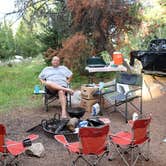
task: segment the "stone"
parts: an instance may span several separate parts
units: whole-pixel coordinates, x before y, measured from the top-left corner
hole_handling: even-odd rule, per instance
[[[42,143],[32,143],[32,144],[29,148],[28,146],[25,152],[27,155],[38,157],[40,158],[45,156],[45,149]]]

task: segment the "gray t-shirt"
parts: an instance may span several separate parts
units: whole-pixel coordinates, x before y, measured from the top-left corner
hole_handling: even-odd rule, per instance
[[[50,81],[62,86],[67,87],[67,78],[69,78],[73,74],[68,68],[64,66],[60,66],[56,67],[51,66],[49,67],[45,67],[41,72],[39,75],[39,79],[44,79],[42,80]]]

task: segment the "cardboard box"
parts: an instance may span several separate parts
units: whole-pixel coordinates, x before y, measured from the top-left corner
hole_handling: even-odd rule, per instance
[[[98,87],[95,87],[86,85],[82,85],[81,88],[81,97],[84,99],[97,99],[97,96],[93,96],[93,95],[98,89]]]
[[[85,99],[81,99],[81,104],[79,105],[83,108],[85,108],[87,112],[91,112],[92,110],[93,103],[94,104],[98,102],[98,100],[96,99],[89,100]]]

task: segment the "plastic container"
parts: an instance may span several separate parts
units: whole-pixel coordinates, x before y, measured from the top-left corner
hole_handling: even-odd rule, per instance
[[[87,127],[88,125],[88,121],[84,120],[85,121],[81,121],[79,124],[79,128],[83,127]]]
[[[104,86],[104,82],[99,82],[99,90],[102,90]]]
[[[113,52],[113,56],[112,54],[113,60],[115,65],[122,65],[123,63],[123,54],[120,52]]]
[[[138,119],[138,115],[135,111],[132,116],[132,120],[134,121]]]
[[[91,115],[93,116],[97,116],[98,115],[100,111],[100,107],[99,103],[97,103],[92,106],[92,110]]]
[[[34,89],[34,93],[39,93],[40,89],[40,86],[39,85],[35,85]]]

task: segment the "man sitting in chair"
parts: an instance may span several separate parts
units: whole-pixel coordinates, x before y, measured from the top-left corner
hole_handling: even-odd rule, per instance
[[[60,65],[60,58],[56,56],[54,56],[51,62],[52,66],[45,67],[41,72],[39,75],[39,78],[42,84],[46,86],[46,88],[52,91],[58,92],[58,94],[62,110],[62,118],[66,118],[67,117],[66,110],[66,96],[65,94],[66,92],[72,94],[75,92],[72,89],[68,88],[68,84],[70,83],[73,73],[65,66]]]

